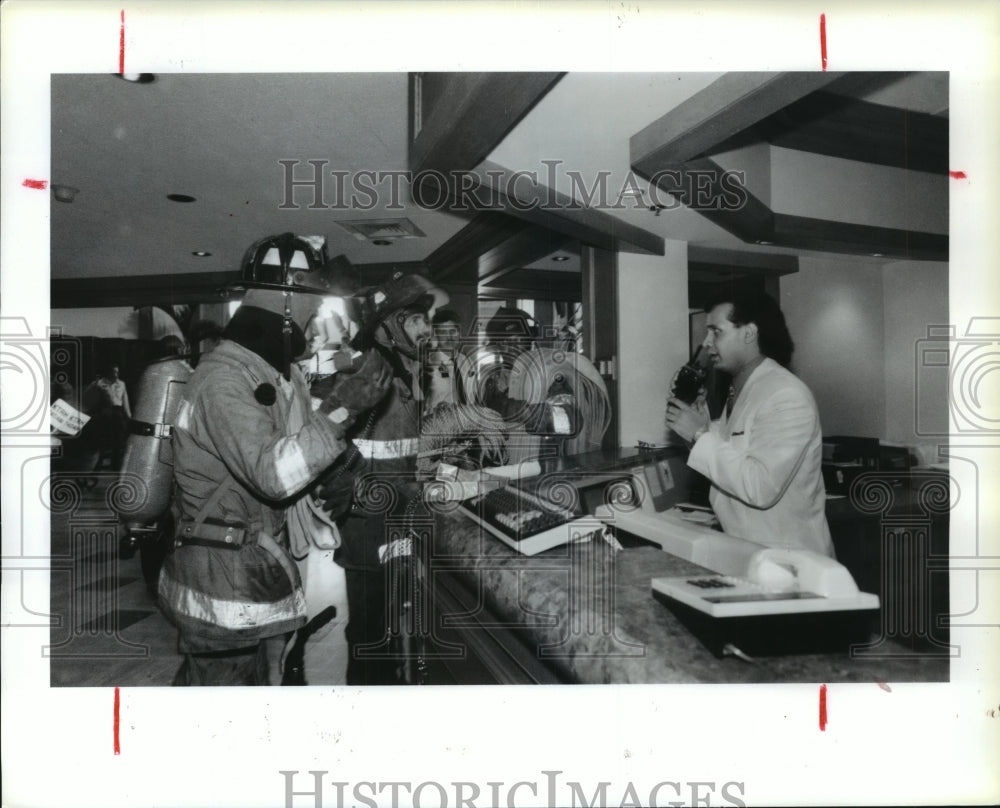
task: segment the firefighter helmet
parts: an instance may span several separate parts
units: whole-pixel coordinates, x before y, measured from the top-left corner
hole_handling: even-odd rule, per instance
[[[260,239],[250,246],[243,257],[240,279],[234,286],[238,288],[258,288],[292,292],[303,291],[329,295],[344,295],[350,262],[343,256],[338,256],[332,261],[327,259],[325,237],[319,236],[298,236],[289,232]]]
[[[426,314],[433,309],[445,304],[449,298],[448,294],[420,275],[396,272],[389,281],[375,288],[370,294],[375,320],[382,321],[391,314],[406,310],[420,311]]]
[[[396,272],[388,282],[369,291],[368,298],[370,309],[369,320],[374,324],[382,323],[395,347],[411,358],[415,357],[418,347],[404,329],[404,321],[413,314],[420,313],[427,315],[434,309],[448,302],[448,294],[420,275]]]

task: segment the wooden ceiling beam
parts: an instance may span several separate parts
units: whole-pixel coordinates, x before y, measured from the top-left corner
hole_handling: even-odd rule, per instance
[[[566,246],[567,239],[560,234],[538,226],[529,225],[522,227],[521,231],[494,248],[483,253],[479,258],[478,279],[480,284],[488,285],[504,274],[512,270],[522,268]]]
[[[833,83],[842,77],[843,73],[811,72],[775,73],[754,72],[750,73],[728,73],[631,137],[630,154],[633,168],[646,176],[652,176],[659,167],[677,165],[705,154],[718,144],[740,133],[763,119],[806,96]]]
[[[521,222],[498,211],[481,211],[472,218],[469,223],[425,259],[430,277],[436,281],[475,284],[479,281],[479,256],[498,247],[516,235],[525,226]]]
[[[409,167],[414,175],[414,198],[453,213],[473,215],[469,224],[433,253],[426,262],[434,279],[473,283],[516,266],[547,242],[555,249],[567,241],[578,241],[607,249],[663,255],[664,239],[599,210],[587,209],[522,172],[516,172],[487,160],[488,155],[564,74],[560,73],[432,73],[411,75],[410,98],[411,132]],[[528,228],[520,240],[514,238],[520,230]],[[543,230],[553,231],[551,235],[542,235]]]
[[[705,200],[720,200],[725,190],[720,179],[726,171],[706,157],[658,173],[657,189],[675,198],[745,242],[814,251],[914,260],[947,261],[949,240],[947,234],[940,234],[812,218],[774,212],[759,199],[744,188],[745,198],[742,205],[700,204]]]
[[[752,141],[765,142],[840,157],[939,173],[947,170],[947,120],[927,114],[907,112],[856,100],[851,96],[888,80],[880,74],[790,73],[739,73],[727,74],[630,138],[631,169],[650,182],[654,190],[676,199],[745,242],[827,252],[919,260],[948,261],[948,235],[817,219],[777,213],[743,186],[736,194],[733,185],[724,179],[727,172],[705,155]]]
[[[786,214],[775,214],[771,241],[777,245],[831,253],[864,255],[903,260],[926,260],[944,262],[949,260],[949,235],[925,232],[830,221]]]
[[[506,293],[515,297],[534,297],[534,299],[579,302],[582,297],[582,287],[580,273],[533,269],[516,269],[506,273],[492,282],[481,287],[485,295],[502,296]]]
[[[688,257],[689,273],[693,266],[708,271],[719,268],[728,269],[735,269],[745,273],[758,273],[782,275],[796,273],[799,268],[799,259],[796,255],[706,247],[697,245],[688,245]]]
[[[605,249],[653,255],[664,255],[665,243],[662,237],[598,209],[585,206],[572,198],[551,188],[522,172],[517,172],[491,161],[483,161],[470,172],[478,182],[477,197],[489,204],[495,205],[511,216],[531,224],[547,228],[561,234],[567,239]]]
[[[949,122],[947,118],[868,102],[824,92],[818,92],[791,105],[760,122],[754,129],[754,136],[775,146],[879,165],[939,174],[948,174]]]
[[[410,129],[409,166],[414,175],[424,171],[445,172],[471,168],[483,161],[517,124],[565,74],[561,72],[450,72],[446,73],[415,73],[410,76]]]

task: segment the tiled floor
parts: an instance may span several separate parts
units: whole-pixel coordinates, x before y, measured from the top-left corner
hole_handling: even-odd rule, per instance
[[[157,608],[154,587],[148,586],[143,573],[141,553],[121,558],[114,513],[106,498],[115,475],[105,472],[92,475],[97,484],[89,487],[67,478],[65,490],[72,495],[60,500],[62,506],[52,508],[51,645],[44,653],[50,658],[50,682],[52,686],[169,686],[183,658],[176,651],[176,631]],[[306,676],[309,685],[342,685],[346,659],[342,636],[346,614],[341,614],[314,636],[307,647]]]

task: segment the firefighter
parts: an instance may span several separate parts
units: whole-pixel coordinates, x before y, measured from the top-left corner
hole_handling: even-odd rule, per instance
[[[382,563],[390,544],[386,520],[412,514],[420,507],[421,486],[415,480],[423,409],[420,350],[431,334],[429,317],[433,309],[447,302],[447,294],[419,275],[397,273],[387,284],[368,292],[368,311],[365,328],[372,333],[375,350],[394,368],[390,393],[367,417],[358,420],[351,432],[354,447],[344,467],[319,486],[319,495],[329,513],[337,518],[343,540],[335,558],[346,570],[349,619],[346,631],[350,652],[346,682],[352,685],[397,684],[399,660],[388,658],[386,569]]]
[[[291,554],[308,546],[308,488],[345,451],[347,433],[389,390],[393,374],[381,354],[374,350],[359,355],[352,373],[341,373],[321,401],[312,402],[302,374],[293,363],[306,350],[305,332],[323,297],[340,293],[326,261],[323,241],[287,233],[258,240],[246,253],[242,269],[243,302],[226,328],[221,343],[201,360],[185,388],[173,433],[176,539],[159,578],[159,595],[162,608],[179,629],[179,650],[186,656],[174,682],[180,685],[278,684],[281,654],[293,631],[305,624],[307,609],[299,570]]]

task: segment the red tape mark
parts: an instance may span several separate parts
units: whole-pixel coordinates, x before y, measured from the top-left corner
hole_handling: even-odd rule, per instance
[[[119,735],[120,721],[120,692],[119,687],[115,687],[114,696],[113,736],[113,748],[115,756],[120,754],[120,739]]]
[[[955,179],[965,179],[968,177],[964,171],[949,171],[950,176]]]
[[[119,58],[119,73],[122,74],[125,72],[125,19],[124,10],[122,9],[120,13],[121,24],[120,25]]]
[[[826,21],[825,14],[820,14],[820,36],[821,52],[822,70],[827,71],[827,50],[826,27]]]
[[[33,189],[43,190],[47,188],[48,182],[44,180],[25,179],[22,184],[25,187]]]
[[[819,728],[821,731],[825,731],[827,722],[827,688],[826,684],[821,684],[819,692]]]

